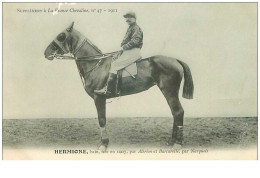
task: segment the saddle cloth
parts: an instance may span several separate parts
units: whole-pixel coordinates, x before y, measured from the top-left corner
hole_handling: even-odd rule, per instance
[[[135,61],[134,63],[130,65],[125,68],[122,69],[122,77],[134,76],[137,75],[137,66]],[[138,60],[140,60],[139,58]]]

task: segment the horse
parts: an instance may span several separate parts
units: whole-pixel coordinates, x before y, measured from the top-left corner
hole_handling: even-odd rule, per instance
[[[130,76],[122,78],[121,96],[130,95],[138,93],[147,90],[156,84],[163,94],[169,106],[174,119],[172,135],[167,144],[169,145],[182,147],[183,143],[183,123],[184,111],[179,99],[179,91],[181,82],[184,76],[183,92],[182,96],[187,99],[193,99],[194,86],[191,71],[187,64],[178,59],[161,55],[156,55],[141,60],[137,62],[137,74],[135,78]],[[106,84],[111,64],[115,56],[109,53],[105,54],[87,38],[74,28],[74,22],[56,37],[47,47],[44,53],[45,58],[49,60],[58,59],[65,59],[65,54],[71,54],[72,57],[66,58],[75,60],[84,88],[87,93],[94,101],[97,110],[99,126],[100,126],[100,143],[98,148],[104,150],[108,147],[109,141],[108,133],[106,130],[106,100],[110,97],[95,94],[94,90],[103,88]]]

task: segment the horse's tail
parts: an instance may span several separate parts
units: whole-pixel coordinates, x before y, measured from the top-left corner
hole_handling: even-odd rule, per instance
[[[193,98],[194,86],[191,72],[189,66],[185,63],[179,60],[177,60],[182,66],[184,70],[184,79],[183,94],[182,96],[187,99],[191,99]]]

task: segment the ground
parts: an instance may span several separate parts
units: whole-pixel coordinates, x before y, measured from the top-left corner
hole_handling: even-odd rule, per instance
[[[100,139],[98,120],[93,118],[91,119],[3,119],[3,148],[64,148],[68,147],[85,148],[96,148],[99,143]],[[185,118],[184,125],[184,148],[238,148],[256,147],[257,143],[257,118]],[[110,139],[110,148],[169,148],[166,143],[171,136],[173,122],[173,118],[107,118],[107,128]]]

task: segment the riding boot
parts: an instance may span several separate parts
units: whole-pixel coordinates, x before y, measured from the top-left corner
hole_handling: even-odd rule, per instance
[[[113,73],[109,73],[109,76],[107,84],[105,87],[99,90],[94,90],[95,93],[101,95],[105,95],[110,96],[114,94],[115,94],[116,88],[116,83],[117,75]]]

